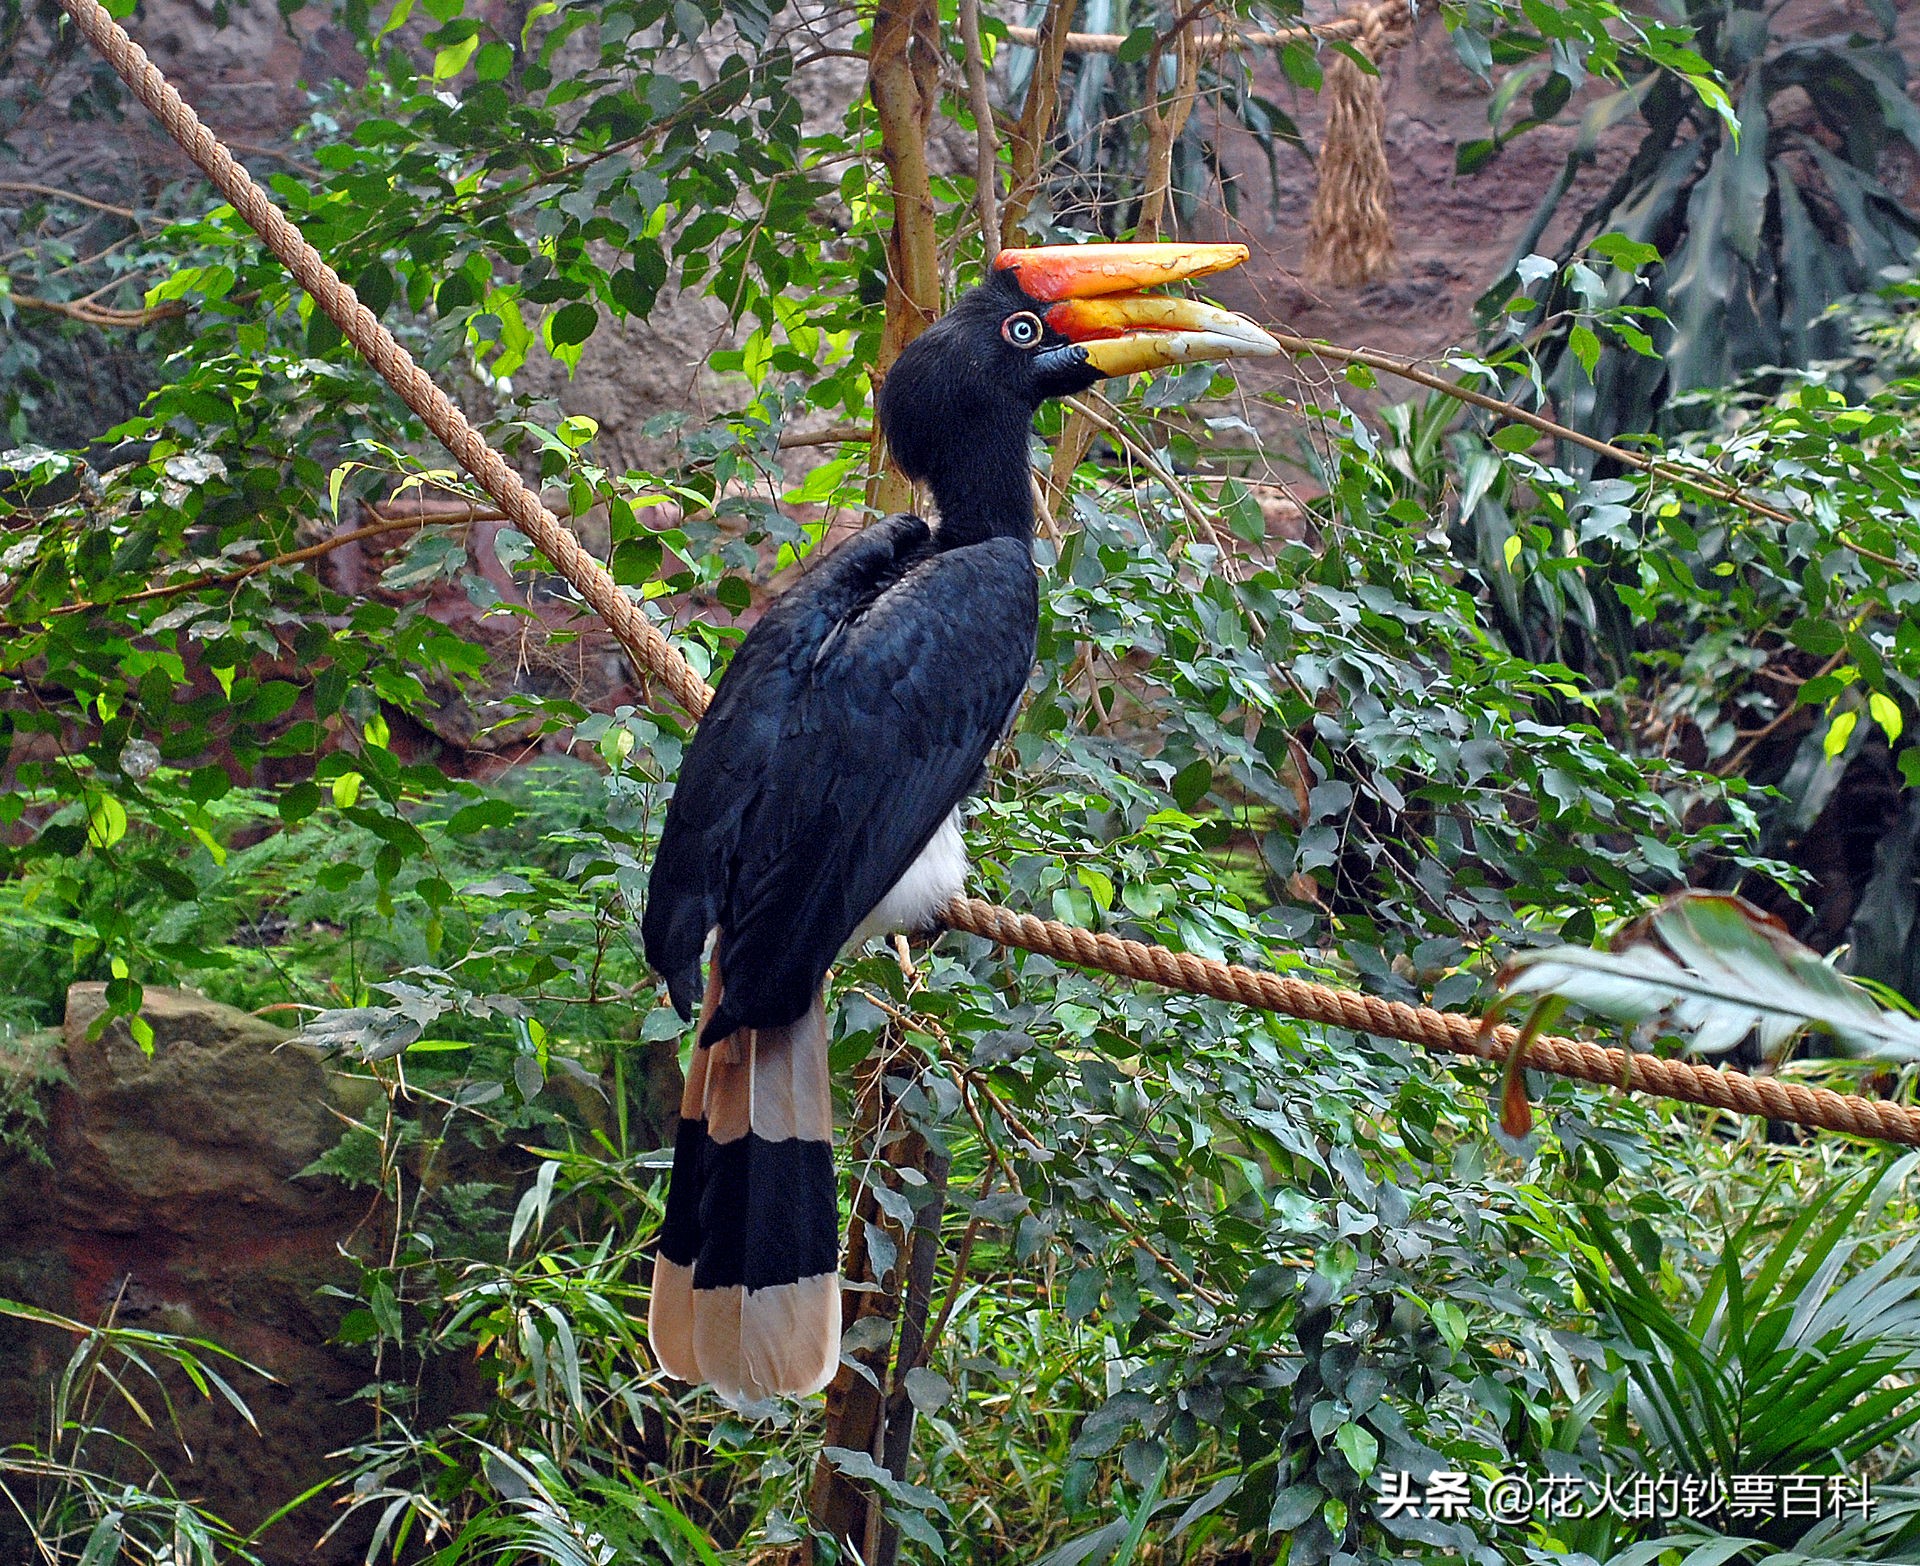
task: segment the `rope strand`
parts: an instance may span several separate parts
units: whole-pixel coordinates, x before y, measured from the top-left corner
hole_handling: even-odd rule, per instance
[[[1505,1061],[1519,1035],[1504,1024],[1482,1039],[1479,1019],[1232,964],[1041,919],[970,897],[950,903],[942,915],[947,926],[1080,966],[1348,1030],[1397,1039],[1483,1060]],[[1526,1067],[1596,1084],[1909,1145],[1920,1145],[1920,1112],[1905,1105],[1555,1036],[1541,1036],[1530,1044],[1523,1059]]]
[[[356,349],[422,419],[466,471],[532,541],[645,668],[654,673],[684,710],[698,718],[711,692],[695,672],[571,532],[520,479],[409,354],[286,218],[97,0],[73,0],[62,7],[126,83]]]
[[[381,374],[497,505],[523,531],[681,708],[697,720],[711,699],[711,689],[558,518],[551,513],[274,205],[97,0],[60,0],[66,13],[359,352]],[[1259,971],[1048,921],[972,898],[959,898],[943,912],[948,927],[1117,976],[1481,1059],[1503,1059],[1513,1046],[1516,1030],[1501,1026],[1483,1041],[1477,1019]],[[1621,1089],[1903,1144],[1920,1146],[1920,1112],[1904,1105],[1556,1037],[1541,1037],[1528,1046],[1524,1063],[1530,1068]]]

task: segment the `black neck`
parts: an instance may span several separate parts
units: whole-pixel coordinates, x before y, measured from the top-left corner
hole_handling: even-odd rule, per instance
[[[956,421],[951,440],[941,441],[937,459],[923,476],[939,513],[938,541],[942,549],[961,547],[999,537],[1031,539],[1035,520],[1028,440],[1032,420],[1029,409],[1001,404],[986,417]]]

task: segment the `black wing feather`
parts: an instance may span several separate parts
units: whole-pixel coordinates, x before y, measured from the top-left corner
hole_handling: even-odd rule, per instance
[[[803,1014],[844,941],[919,855],[946,816],[975,786],[1031,669],[1037,613],[1036,583],[1026,543],[1008,537],[938,553],[919,519],[894,516],[857,534],[778,601],[740,646],[685,759],[652,874],[643,926],[647,953],[685,1016],[699,989],[699,956],[708,930],[719,924],[728,935],[724,998],[705,1032],[716,1038],[743,1026],[784,1026]]]

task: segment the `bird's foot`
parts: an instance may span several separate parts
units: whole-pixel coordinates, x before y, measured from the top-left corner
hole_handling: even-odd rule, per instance
[[[911,984],[917,977],[917,971],[913,962],[906,936],[902,933],[895,933],[892,938],[893,946],[904,978]]]

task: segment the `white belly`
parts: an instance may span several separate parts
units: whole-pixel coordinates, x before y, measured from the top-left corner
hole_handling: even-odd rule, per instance
[[[852,952],[873,937],[897,932],[921,930],[933,922],[938,911],[963,892],[968,861],[960,828],[961,813],[958,806],[940,826],[916,860],[859,925],[845,948]]]

